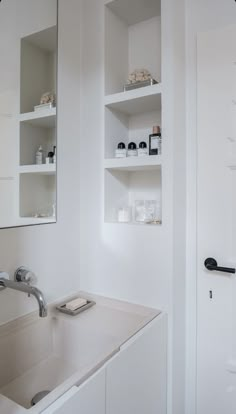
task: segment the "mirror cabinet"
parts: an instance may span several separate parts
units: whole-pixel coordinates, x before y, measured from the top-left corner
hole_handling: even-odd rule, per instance
[[[57,117],[57,0],[2,0],[0,4],[0,54],[1,58],[0,77],[0,217],[0,228],[56,222],[56,195]]]

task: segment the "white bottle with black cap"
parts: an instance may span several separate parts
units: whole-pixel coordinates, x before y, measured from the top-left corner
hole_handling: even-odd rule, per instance
[[[138,154],[138,156],[146,156],[148,155],[148,151],[146,142],[143,141],[139,143]]]
[[[115,152],[115,157],[118,158],[125,158],[127,156],[126,152],[126,148],[124,143],[122,142],[120,142],[117,147],[116,151]]]
[[[135,143],[134,142],[130,142],[128,145],[128,157],[138,156],[137,155],[137,147]]]

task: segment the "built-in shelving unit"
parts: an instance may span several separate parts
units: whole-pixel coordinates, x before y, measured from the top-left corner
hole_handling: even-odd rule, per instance
[[[20,166],[19,169],[19,173],[22,174],[32,174],[47,175],[51,175],[56,173],[56,165],[54,164],[43,164],[39,165],[28,165]]]
[[[104,162],[104,168],[110,170],[136,171],[151,171],[160,170],[161,168],[161,156],[145,156],[141,157],[133,157],[119,158],[105,159]]]
[[[20,97],[20,114],[25,113],[32,112],[35,106],[39,104],[40,98],[44,92],[51,91],[56,91],[56,79],[57,53],[57,27],[53,26],[36,33],[31,34],[21,39],[21,77],[20,82],[21,86]]]
[[[119,142],[124,142],[127,148],[130,141],[135,142],[137,147],[142,140],[149,144],[149,136],[154,125],[162,125],[162,103],[161,62],[161,1],[155,0],[105,0],[105,80],[104,103],[104,193],[104,221],[110,223],[118,221],[117,209],[129,206],[132,210],[136,200],[155,200],[158,206],[158,211],[161,212],[162,176],[163,160],[161,156],[130,157],[120,159],[115,158],[115,151]],[[160,83],[127,91],[123,89],[129,74],[134,70],[144,68],[151,72],[153,78]],[[157,217],[160,221],[162,217]]]
[[[47,171],[31,172],[28,171],[19,175],[20,187],[20,192],[19,196],[20,200],[20,217],[29,219],[33,217],[40,216],[42,217],[53,216],[55,210],[56,188],[56,177],[55,172],[52,173]]]
[[[55,128],[56,126],[56,108],[52,108],[50,109],[40,110],[27,113],[20,114],[19,118],[20,122],[23,122],[36,127],[47,128]]]
[[[149,112],[154,111],[161,110],[161,84],[158,84],[149,86],[132,90],[111,95],[105,96],[105,106],[110,109],[118,111],[127,115],[134,115],[139,114],[143,112],[145,107],[145,112]]]
[[[161,204],[161,168],[153,170],[134,170],[128,169],[124,170],[112,169],[105,169],[105,188],[107,192],[105,200],[105,222],[117,222],[118,209],[129,206],[134,213],[134,204],[136,200],[155,200],[160,208]]]
[[[21,39],[21,65],[20,88],[20,103],[19,126],[20,137],[19,150],[19,222],[22,224],[49,222],[56,221],[53,215],[55,210],[56,188],[56,164],[45,164],[45,158],[49,151],[52,151],[56,143],[56,107],[35,109],[35,106],[39,105],[42,94],[46,92],[56,92],[57,44],[57,27],[53,26],[39,32],[31,34]],[[35,154],[41,144],[44,152],[44,163],[40,165],[36,165]]]

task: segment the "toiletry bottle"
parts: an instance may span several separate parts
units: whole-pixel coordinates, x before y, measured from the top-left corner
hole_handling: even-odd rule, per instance
[[[53,159],[54,153],[50,151],[48,154],[48,156],[46,158],[46,164],[50,164],[53,163]]]
[[[53,149],[53,155],[54,153],[52,160],[52,161],[55,165],[56,161],[56,146],[54,146]]]
[[[115,157],[118,158],[122,158],[126,157],[127,153],[126,155],[126,148],[124,143],[122,142],[120,142],[117,147],[117,148],[115,152]]]
[[[159,126],[158,129],[159,127],[158,140],[158,155],[161,155],[162,151],[162,139],[161,130]]]
[[[140,142],[138,150],[138,156],[147,156],[148,154],[147,146],[146,142],[142,141],[143,142]]]
[[[159,126],[154,126],[153,128],[153,132],[149,137],[149,155],[160,155],[158,150],[160,143],[159,145],[161,135],[160,128]]]
[[[128,145],[128,157],[137,156],[137,147],[135,143],[134,142],[130,142]]]
[[[38,165],[43,164],[43,150],[41,144],[36,152],[35,159],[36,164]]]

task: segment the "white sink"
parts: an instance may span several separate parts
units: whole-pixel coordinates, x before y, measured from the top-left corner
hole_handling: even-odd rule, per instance
[[[97,305],[74,317],[63,314],[55,310],[55,306],[50,306],[49,317],[40,319],[37,312],[18,319],[0,327],[0,413],[26,413],[31,406],[31,400],[38,393],[44,391],[51,391],[48,395],[31,410],[32,414],[41,412],[72,387],[80,384],[118,351],[120,346],[160,312],[136,305],[130,304],[96,296],[91,300],[95,300]]]
[[[32,399],[38,392],[47,390],[51,391],[81,369],[95,361],[99,354],[107,347],[107,343],[111,343],[104,334],[100,335],[96,332],[90,332],[85,328],[79,326],[75,319],[58,314],[58,316],[50,316],[46,318],[40,319],[36,316],[26,319],[24,324],[20,323],[20,329],[17,325],[17,321],[14,322],[14,328],[9,333],[6,327],[4,333],[0,328],[0,393],[24,408],[30,408]]]

